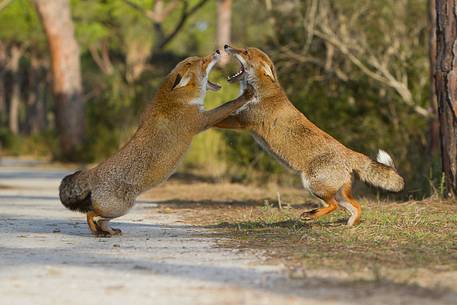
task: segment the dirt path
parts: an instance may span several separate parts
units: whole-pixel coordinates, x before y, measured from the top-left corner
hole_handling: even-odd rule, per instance
[[[83,215],[74,213],[63,208],[58,200],[57,188],[60,180],[70,170],[25,163],[20,164],[3,159],[0,165],[0,292],[2,304],[120,304],[329,304],[434,304],[434,296],[423,292],[392,287],[374,287],[362,290],[322,278],[308,278],[304,280],[290,280],[280,266],[269,266],[261,263],[263,257],[253,252],[243,252],[215,247],[215,240],[196,236],[206,233],[205,229],[192,227],[184,223],[178,216],[158,213],[158,205],[141,199],[130,213],[117,221],[115,225],[124,231],[123,237],[95,238],[89,234]],[[452,304],[456,299],[440,298],[440,304]]]

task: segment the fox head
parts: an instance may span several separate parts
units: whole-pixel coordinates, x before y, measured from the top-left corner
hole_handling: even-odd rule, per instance
[[[242,89],[240,90],[244,90],[248,84],[252,85],[256,91],[262,95],[262,92],[271,87],[275,87],[279,86],[275,69],[272,61],[264,52],[257,48],[246,48],[244,49],[231,47],[225,44],[224,50],[229,54],[235,57],[241,63],[240,71],[232,76],[228,77],[228,81],[231,82],[240,81]]]
[[[216,91],[221,88],[219,85],[209,81],[208,77],[211,70],[220,58],[220,51],[216,50],[214,53],[204,57],[190,57],[185,59],[176,65],[176,67],[171,71],[161,89],[162,93],[167,95],[173,100],[188,102],[203,101],[207,89]]]

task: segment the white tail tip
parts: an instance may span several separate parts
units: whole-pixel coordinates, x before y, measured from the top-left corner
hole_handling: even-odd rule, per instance
[[[395,168],[394,162],[393,161],[391,157],[388,153],[383,150],[379,149],[377,156],[377,162],[378,162],[391,167],[394,168]]]

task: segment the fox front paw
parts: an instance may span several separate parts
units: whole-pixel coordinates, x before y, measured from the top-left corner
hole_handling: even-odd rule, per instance
[[[100,229],[94,234],[98,237],[104,237],[108,238],[113,236],[122,235],[122,231],[120,229],[114,228],[110,228],[110,230],[104,230]]]
[[[110,237],[118,235],[122,235],[122,231],[121,230],[117,228],[113,228],[109,226],[109,221],[107,220],[102,220],[99,220],[96,222],[97,230],[94,234],[98,237]]]

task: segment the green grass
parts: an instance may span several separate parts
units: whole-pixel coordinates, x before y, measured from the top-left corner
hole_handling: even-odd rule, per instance
[[[453,202],[442,203],[422,202],[413,202],[400,204],[363,203],[362,223],[358,226],[350,228],[345,225],[348,216],[340,210],[316,221],[306,221],[299,218],[300,211],[294,208],[279,210],[270,206],[240,210],[231,213],[228,220],[218,223],[217,227],[222,228],[224,233],[230,236],[229,241],[224,241],[225,246],[262,249],[271,254],[272,258],[283,260],[285,264],[293,265],[300,264],[310,268],[329,267],[356,270],[375,265],[392,268],[410,268],[442,266],[453,269],[457,267],[457,204]]]
[[[49,158],[54,155],[57,150],[58,152],[58,144],[55,135],[51,132],[44,132],[40,134],[31,135],[27,136],[23,135],[14,135],[5,129],[0,129],[0,154],[16,156],[26,156],[38,158],[48,157]]]

